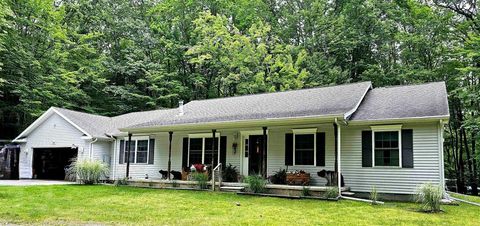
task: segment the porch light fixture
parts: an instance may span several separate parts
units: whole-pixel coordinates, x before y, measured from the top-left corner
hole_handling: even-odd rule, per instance
[[[232,146],[233,150],[233,154],[236,154],[238,145],[237,142],[233,142]]]

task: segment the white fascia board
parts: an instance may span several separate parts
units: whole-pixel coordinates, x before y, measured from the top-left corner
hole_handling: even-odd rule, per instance
[[[94,138],[90,134],[80,127],[74,123],[69,119],[58,111],[51,107],[29,126],[19,135],[11,142],[22,142],[19,140],[23,140],[20,138],[24,137],[36,128],[47,119],[54,113],[58,115],[84,134],[84,136],[82,136],[82,139],[90,139]]]
[[[355,125],[386,124],[394,124],[405,123],[426,122],[438,122],[438,120],[443,120],[447,122],[448,122],[450,115],[444,115],[442,116],[432,116],[418,117],[398,118],[383,119],[365,120],[358,120],[348,121],[349,126],[350,125]]]
[[[12,142],[19,142],[20,139],[33,130],[38,126],[51,115],[52,115],[54,111],[53,107],[51,107],[29,126],[16,137]]]
[[[11,142],[18,143],[26,143],[27,142],[27,138],[22,138],[24,139],[16,139]]]
[[[204,130],[210,128],[224,129],[225,128],[248,127],[261,127],[258,125],[267,126],[267,127],[272,126],[284,125],[289,123],[296,124],[300,124],[321,123],[325,121],[331,121],[333,122],[335,118],[339,117],[343,117],[343,114],[334,114],[330,115],[310,116],[295,117],[274,118],[251,120],[222,121],[217,122],[197,123],[192,123],[172,125],[158,126],[145,127],[137,128],[120,128],[119,130],[123,132],[138,133],[145,133],[163,131],[188,131],[193,129]]]

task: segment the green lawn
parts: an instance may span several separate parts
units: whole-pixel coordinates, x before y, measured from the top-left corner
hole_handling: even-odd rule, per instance
[[[342,200],[338,202],[311,200],[291,200],[275,198],[242,196],[230,193],[222,193],[191,191],[145,189],[126,187],[66,185],[59,186],[5,187],[0,187],[0,223],[37,224],[79,224],[90,223],[111,224],[214,225],[371,225],[480,225],[480,207],[463,204],[459,206],[443,206],[445,213],[433,214],[417,212],[418,205],[411,203],[388,202],[382,206],[372,206],[366,203]]]
[[[460,194],[454,193],[449,193],[451,196],[465,200],[473,202],[480,203],[480,197],[478,196],[473,196]]]

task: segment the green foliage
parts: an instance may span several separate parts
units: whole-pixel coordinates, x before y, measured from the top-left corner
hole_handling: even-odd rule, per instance
[[[425,183],[427,184],[422,184],[418,189],[416,198],[417,202],[421,203],[421,209],[424,211],[433,212],[437,212],[441,211],[440,204],[441,206],[441,200],[443,196],[443,192],[440,186],[429,184],[431,183]]]
[[[377,205],[378,203],[378,194],[377,190],[375,186],[373,186],[370,193],[370,200],[372,201],[372,205]]]
[[[230,163],[222,172],[222,177],[223,181],[228,182],[238,182],[238,178],[239,174],[236,168],[236,166],[232,166]]]
[[[286,184],[286,180],[287,170],[285,169],[280,169],[280,170],[275,172],[274,174],[270,176],[270,182],[274,184]]]
[[[121,186],[128,185],[128,178],[124,177],[126,178],[122,178],[115,180],[114,185],[117,186]]]
[[[197,182],[198,187],[201,189],[207,189],[208,187],[208,175],[204,173],[194,172],[193,171],[192,176],[193,180]]]
[[[266,189],[265,187],[267,182],[262,176],[258,175],[250,175],[245,179],[247,184],[250,191],[256,193],[262,193],[266,191]]]
[[[302,189],[302,196],[311,196],[311,192],[309,187],[305,186],[303,186]]]
[[[68,167],[66,171],[66,177],[71,180],[78,180],[80,183],[90,185],[98,183],[103,178],[108,177],[109,170],[108,166],[103,163],[99,161],[83,160],[74,160]]]
[[[329,199],[333,199],[338,197],[339,196],[338,189],[337,187],[329,187],[325,190],[324,195],[324,197]]]

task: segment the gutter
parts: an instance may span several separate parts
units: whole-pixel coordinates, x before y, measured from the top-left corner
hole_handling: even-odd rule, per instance
[[[295,121],[310,120],[333,119],[337,117],[344,117],[344,114],[330,114],[328,115],[302,116],[296,117],[269,118],[262,119],[246,120],[219,121],[213,122],[209,122],[195,123],[195,122],[179,124],[163,125],[158,125],[141,127],[137,128],[127,127],[123,128],[119,128],[119,132],[132,132],[134,133],[149,132],[153,130],[163,130],[167,131],[173,128],[183,130],[181,129],[187,130],[192,128],[190,127],[206,126],[204,127],[233,126],[237,126],[241,125],[246,124],[245,126],[258,125],[258,123],[283,123],[288,120]]]
[[[97,142],[98,140],[98,138],[94,138],[90,143],[90,144],[89,159],[92,160],[93,154],[93,144]]]

